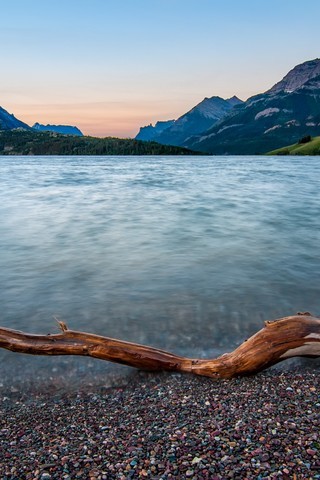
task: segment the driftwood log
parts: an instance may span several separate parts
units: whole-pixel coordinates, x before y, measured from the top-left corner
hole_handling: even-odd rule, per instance
[[[215,359],[195,359],[183,357],[155,348],[82,332],[69,330],[64,322],[59,322],[62,334],[34,335],[0,327],[0,347],[16,352],[26,353],[36,355],[79,355],[88,356],[151,371],[165,371],[188,372],[214,378],[229,378],[257,373],[275,364],[292,357],[320,357],[320,318],[312,316],[307,312],[266,322],[264,328],[248,339],[232,352],[226,353]]]

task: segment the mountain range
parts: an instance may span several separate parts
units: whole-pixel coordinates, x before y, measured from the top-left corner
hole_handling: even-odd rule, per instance
[[[316,137],[320,135],[320,59],[316,58],[295,66],[287,75],[268,90],[249,98],[244,102],[235,96],[227,99],[215,96],[205,99],[175,120],[159,121],[154,125],[150,125],[141,128],[135,140],[139,140],[171,146],[183,147],[193,151],[217,155],[262,154],[290,145],[298,143],[300,139],[307,136]],[[31,127],[0,107],[0,132],[21,131],[25,132],[50,133],[58,135],[82,136],[82,132],[77,127],[65,125],[44,125],[37,123]],[[2,143],[4,138],[18,143],[18,136],[8,136],[2,135]],[[15,151],[15,146],[10,143],[8,152]],[[3,149],[8,147],[3,143]]]
[[[172,120],[161,122],[157,122],[154,127],[151,125],[141,128],[136,138],[142,140],[152,140],[162,144],[169,144],[179,146],[183,145],[191,136],[204,132],[225,117],[234,107],[243,103],[242,101],[235,96],[226,100],[218,96],[214,96],[210,98],[205,98],[188,112],[181,116],[176,120]]]
[[[307,135],[316,136],[320,134],[320,59],[314,59],[296,66],[280,81],[265,92],[254,96],[243,102],[235,97],[228,100],[224,100],[218,97],[204,100],[169,126],[151,138],[160,143],[177,145],[212,154],[262,154],[286,145],[294,144],[302,137]],[[213,108],[207,116],[207,106]],[[215,115],[214,106],[219,111]],[[140,129],[138,137],[144,129]],[[228,109],[225,102],[229,102]]]
[[[0,130],[10,130],[17,129],[30,130],[35,129],[33,130],[39,131],[54,132],[66,135],[70,135],[83,136],[83,134],[78,128],[74,126],[64,125],[44,125],[36,123],[31,127],[25,123],[16,118],[13,114],[8,113],[4,108],[0,107]]]

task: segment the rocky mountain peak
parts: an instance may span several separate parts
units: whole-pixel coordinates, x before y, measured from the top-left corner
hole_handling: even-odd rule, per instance
[[[240,104],[244,103],[243,101],[236,96],[234,94],[234,96],[226,100],[231,106],[239,105]]]
[[[296,66],[291,70],[288,73],[282,80],[277,83],[270,89],[265,93],[273,93],[275,94],[281,92],[281,91],[290,93],[296,90],[302,86],[313,78],[320,75],[320,59],[314,59],[303,63]]]
[[[196,112],[208,118],[221,118],[221,111],[225,112],[229,110],[231,106],[227,101],[222,98],[218,96],[214,96],[209,98],[205,97],[202,101],[190,110],[189,112],[178,119],[178,121],[186,115],[190,115],[192,113]]]

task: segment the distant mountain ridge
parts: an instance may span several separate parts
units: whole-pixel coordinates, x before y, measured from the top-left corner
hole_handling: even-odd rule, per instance
[[[242,104],[242,101],[235,96],[226,100],[218,96],[214,96],[210,98],[206,98],[186,113],[179,117],[177,120],[164,122],[157,122],[154,127],[150,126],[141,128],[135,139],[149,140],[153,140],[159,143],[164,144],[180,146],[184,144],[189,137],[205,131],[223,118],[231,110],[236,106]]]
[[[168,120],[166,121],[158,121],[154,126],[151,124],[148,125],[140,128],[139,132],[134,139],[138,140],[149,141],[153,140],[159,135],[166,129],[170,127],[175,121],[176,120]]]
[[[155,124],[141,127],[136,139],[156,142],[165,145],[181,146],[195,151],[217,155],[262,154],[278,149],[287,145],[295,145],[301,137],[309,136],[316,137],[320,135],[320,59],[316,58],[305,62],[294,67],[278,82],[265,92],[256,95],[243,102],[236,97],[225,99],[216,96],[205,98],[198,104],[176,120],[160,121]],[[38,123],[31,127],[0,107],[0,133],[8,131],[54,132],[58,134],[81,137],[82,133],[77,127],[65,125],[42,125]]]
[[[31,127],[25,123],[18,119],[12,114],[0,106],[0,130],[9,130],[18,129],[44,131],[50,131],[66,135],[83,136],[83,134],[76,126],[62,125],[43,125],[39,123],[36,123]]]
[[[316,136],[320,134],[320,59],[315,59],[296,66],[279,82],[265,92],[252,97],[229,113],[212,127],[200,135],[196,135],[186,140],[182,145],[193,149],[214,154],[262,154],[286,145],[293,144],[306,135]]]
[[[83,136],[83,133],[76,126],[62,125],[52,125],[48,124],[46,125],[40,124],[37,122],[31,127],[34,129],[38,131],[49,131],[67,135]]]

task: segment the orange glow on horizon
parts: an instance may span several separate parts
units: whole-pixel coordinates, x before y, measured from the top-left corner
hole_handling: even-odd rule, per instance
[[[108,137],[133,138],[138,134],[140,127],[153,123],[159,120],[166,120],[179,117],[181,113],[173,115],[168,108],[145,104],[142,109],[138,102],[135,104],[101,104],[97,103],[89,104],[63,104],[49,105],[11,104],[10,107],[4,107],[17,118],[31,126],[37,122],[42,124],[69,125],[78,127],[84,135],[100,137]]]

